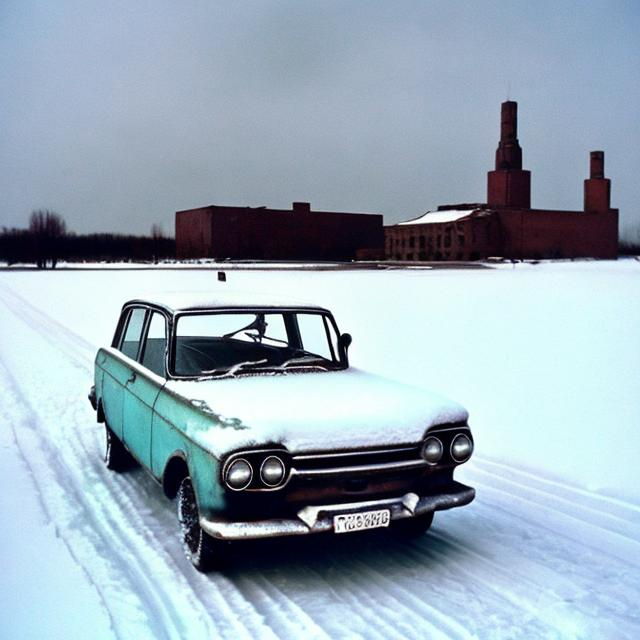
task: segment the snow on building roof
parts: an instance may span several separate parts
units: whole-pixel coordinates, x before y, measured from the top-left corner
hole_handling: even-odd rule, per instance
[[[200,309],[241,308],[254,307],[275,308],[309,308],[325,310],[320,305],[286,298],[281,296],[276,297],[265,293],[241,292],[204,292],[159,292],[142,295],[124,304],[130,304],[135,302],[151,304],[162,307],[172,313],[179,311]]]
[[[475,212],[478,209],[451,209],[447,210],[429,211],[417,218],[403,222],[399,222],[397,226],[423,224],[442,223],[453,222],[468,216]]]

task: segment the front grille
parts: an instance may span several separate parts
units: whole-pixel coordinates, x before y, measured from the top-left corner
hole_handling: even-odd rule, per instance
[[[378,449],[294,455],[292,459],[292,471],[295,475],[308,478],[338,475],[366,474],[371,473],[416,468],[420,468],[426,465],[421,456],[421,447],[417,445]]]
[[[412,492],[422,495],[435,495],[446,489],[452,482],[454,469],[457,465],[450,455],[450,444],[455,435],[461,432],[471,436],[468,426],[462,424],[442,426],[428,431],[428,435],[436,435],[442,442],[445,454],[437,465],[429,465],[422,457],[423,442],[365,449],[336,451],[320,451],[283,456],[290,471],[287,482],[275,489],[255,489],[236,492],[226,491],[227,509],[255,518],[272,517],[276,514],[295,514],[301,506],[335,503],[348,503],[357,499],[380,499],[402,495]],[[249,458],[261,451],[247,451],[234,454]]]

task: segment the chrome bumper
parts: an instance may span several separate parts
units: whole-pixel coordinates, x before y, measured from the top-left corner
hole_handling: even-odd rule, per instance
[[[450,491],[434,496],[421,497],[412,492],[399,497],[348,503],[305,507],[299,510],[296,518],[277,518],[254,521],[235,521],[222,517],[208,518],[202,517],[199,523],[205,532],[215,538],[230,540],[253,539],[283,536],[302,535],[333,531],[333,515],[385,508],[390,508],[392,521],[416,516],[440,510],[444,510],[469,504],[475,498],[475,489],[459,483],[453,483]]]

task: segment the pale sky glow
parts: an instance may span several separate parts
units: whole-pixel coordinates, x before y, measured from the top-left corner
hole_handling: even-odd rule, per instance
[[[519,137],[524,153],[524,168],[532,170],[532,205],[539,208],[582,209],[582,181],[587,177],[589,150],[605,149],[605,174],[612,179],[612,205],[620,209],[622,235],[640,241],[640,36],[639,2],[343,2],[279,1],[233,2],[148,0],[111,2],[6,0],[0,4],[0,226],[25,226],[31,209],[47,206],[63,214],[71,230],[147,233],[156,221],[172,234],[175,210],[212,204],[288,207],[293,200],[310,201],[314,209],[383,213],[387,224],[414,218],[442,203],[485,201],[486,179],[498,141],[500,103],[508,97],[519,102]]]

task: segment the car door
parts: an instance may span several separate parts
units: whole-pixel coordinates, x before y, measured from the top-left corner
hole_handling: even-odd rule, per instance
[[[100,355],[98,362],[104,372],[102,387],[102,397],[106,423],[119,439],[123,439],[123,411],[127,380],[131,377],[132,370],[128,358],[135,360],[138,356],[143,328],[144,328],[147,310],[140,307],[132,307],[123,311],[122,331],[113,346],[127,358],[119,358],[109,357],[105,354]]]
[[[159,312],[151,310],[146,320],[137,363],[131,367],[131,373],[126,382],[123,411],[124,419],[123,441],[131,453],[146,467],[150,469],[151,449],[151,430],[154,405],[159,393],[166,381],[165,363],[166,343],[166,318]]]

